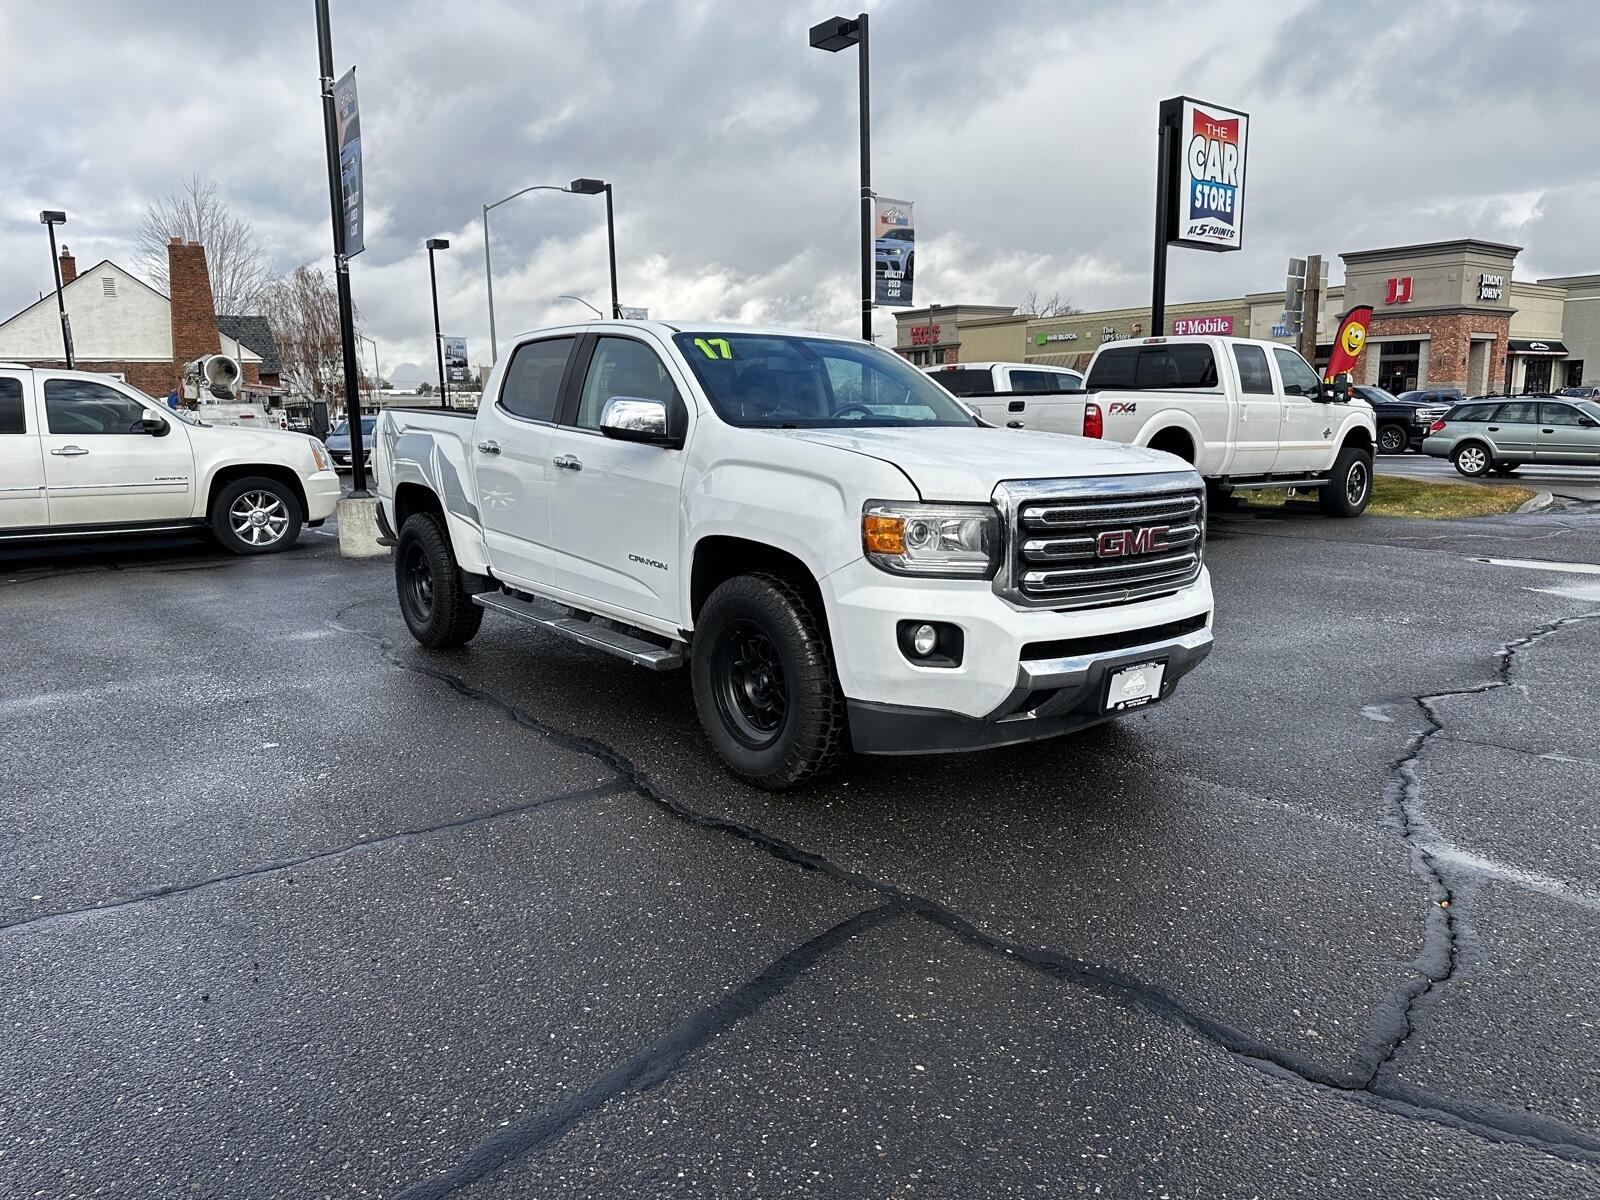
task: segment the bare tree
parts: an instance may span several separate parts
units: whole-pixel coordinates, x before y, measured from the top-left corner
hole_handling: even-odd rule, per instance
[[[326,401],[332,409],[341,410],[344,406],[343,360],[337,295],[333,279],[320,268],[302,264],[290,275],[270,278],[263,289],[260,305],[270,324],[282,363],[281,379],[287,394]]]
[[[233,215],[218,195],[217,184],[194,174],[178,190],[150,205],[136,241],[138,265],[159,290],[170,291],[167,248],[170,239],[176,237],[204,244],[217,314],[238,315],[257,312],[269,275],[267,256],[249,221]]]
[[[1077,314],[1083,311],[1069,300],[1063,300],[1058,292],[1054,293],[1046,300],[1041,300],[1037,289],[1030,289],[1023,302],[1016,311],[1018,315],[1031,315],[1039,317],[1051,317]]]

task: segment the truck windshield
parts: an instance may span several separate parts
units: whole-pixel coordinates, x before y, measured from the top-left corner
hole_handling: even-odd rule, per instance
[[[978,421],[948,392],[892,352],[862,343],[800,336],[732,333],[708,334],[686,332],[674,338],[720,418],[734,426],[777,428],[844,428],[868,426],[975,426]]]
[[[945,368],[929,375],[938,383],[956,396],[968,396],[984,392],[991,392],[996,390],[991,369],[965,368],[953,369]]]

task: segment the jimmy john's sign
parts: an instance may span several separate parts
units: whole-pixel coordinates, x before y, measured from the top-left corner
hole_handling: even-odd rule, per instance
[[[1217,251],[1238,250],[1242,243],[1249,119],[1248,114],[1184,97],[1162,101],[1160,117],[1163,130],[1168,132],[1164,172],[1169,183],[1167,231],[1169,243]]]

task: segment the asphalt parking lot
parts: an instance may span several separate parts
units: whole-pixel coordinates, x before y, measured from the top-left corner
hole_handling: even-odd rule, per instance
[[[1218,601],[1217,650],[1169,702],[1072,739],[957,759],[855,760],[846,774],[800,796],[768,796],[731,782],[701,739],[684,677],[654,675],[491,619],[465,651],[428,654],[412,644],[395,610],[387,561],[345,562],[324,532],[272,559],[228,559],[201,543],[149,543],[1,556],[0,1014],[0,1195],[25,1197],[1160,1196],[1588,1197],[1600,1188],[1600,710],[1600,512],[1572,508],[1451,524],[1264,511],[1217,516],[1209,553]]]

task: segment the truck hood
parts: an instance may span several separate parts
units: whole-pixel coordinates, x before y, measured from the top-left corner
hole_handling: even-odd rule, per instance
[[[1100,475],[1149,474],[1191,469],[1187,463],[1167,453],[1117,443],[1038,431],[958,427],[909,428],[873,427],[856,430],[808,429],[775,431],[779,435],[871,457],[896,466],[911,480],[923,500],[988,501],[997,483],[1010,480],[1073,478]]]

